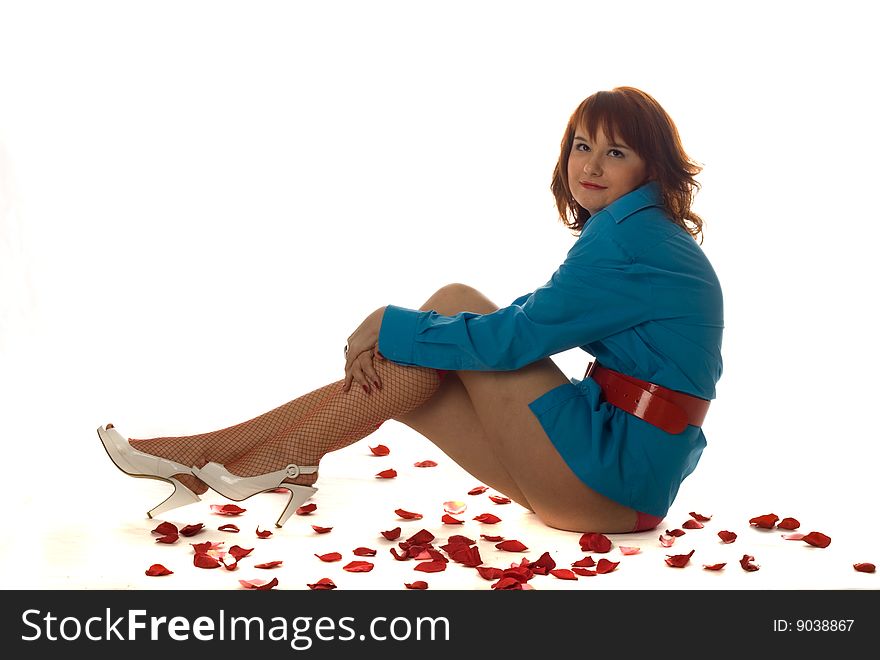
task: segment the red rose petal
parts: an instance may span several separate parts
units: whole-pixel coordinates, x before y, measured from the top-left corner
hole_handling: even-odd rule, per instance
[[[399,554],[396,548],[393,547],[389,549],[390,553],[394,556],[396,560],[401,561],[405,561],[410,558],[408,553]]]
[[[476,567],[483,563],[477,547],[470,547],[461,545],[458,546],[449,553],[453,561],[457,562],[469,567]]]
[[[234,558],[234,561],[230,564],[226,563],[225,560],[222,562],[224,567],[229,571],[232,571],[237,569],[238,560]]]
[[[512,500],[508,497],[496,495],[490,495],[489,498],[491,500],[495,503],[500,505],[507,504],[511,503]]]
[[[666,530],[666,534],[675,537],[679,537],[684,535],[687,533],[681,529],[675,528],[677,529],[670,530]]]
[[[157,538],[155,542],[167,544],[171,544],[177,542],[179,538],[176,532],[175,534],[170,534]]]
[[[726,562],[721,562],[723,563],[719,563],[708,565],[704,564],[703,567],[706,570],[721,570],[726,564]]]
[[[380,444],[375,447],[369,447],[372,453],[377,456],[386,456],[390,454],[390,450],[386,445]]]
[[[477,570],[481,577],[487,580],[497,580],[503,576],[503,572],[501,569],[489,567],[477,567]]]
[[[376,550],[364,547],[359,547],[353,550],[353,554],[357,556],[374,556],[378,553]]]
[[[524,544],[517,540],[506,540],[496,544],[495,547],[501,550],[512,552],[523,552],[529,549]]]
[[[418,532],[405,541],[410,544],[415,544],[422,545],[431,543],[436,537],[430,532],[424,529],[423,529]]]
[[[325,527],[314,525],[312,525],[313,530],[318,534],[322,534],[330,532],[333,528],[334,527]]]
[[[776,514],[769,513],[763,515],[754,517],[749,520],[750,524],[758,527],[770,529],[774,527],[779,518]]]
[[[581,567],[590,568],[595,566],[596,564],[592,557],[587,556],[582,559],[572,563],[572,567]]]
[[[392,541],[398,539],[401,533],[401,528],[399,527],[394,528],[394,529],[386,531],[382,531],[381,534],[387,539]]]
[[[489,513],[485,513],[474,517],[473,519],[485,524],[496,524],[502,520],[498,517]]]
[[[467,508],[467,503],[460,501],[448,501],[443,503],[444,511],[449,514],[454,515],[459,515],[465,512]]]
[[[267,581],[259,579],[247,580],[239,580],[240,584],[247,589],[264,590],[269,590],[278,585],[278,579],[274,577],[271,581]]]
[[[438,466],[436,462],[432,460],[426,460],[418,462],[417,462],[413,465],[416,467],[433,467]]]
[[[169,522],[161,522],[157,527],[153,529],[151,533],[158,534],[162,536],[170,535],[172,534],[176,535],[179,533],[177,527],[173,524]]]
[[[731,543],[735,541],[738,536],[733,532],[723,530],[718,532],[718,536],[719,536],[723,543]]]
[[[759,566],[755,564],[751,563],[755,558],[753,556],[744,554],[740,562],[743,569],[747,571],[755,571],[759,570]]]
[[[661,534],[659,537],[659,541],[662,547],[671,547],[674,543],[676,537],[672,535],[666,534]]]
[[[265,569],[270,569],[282,565],[283,561],[281,560],[275,560],[273,561],[256,564],[255,563],[254,568]]]
[[[448,543],[453,544],[459,544],[472,545],[477,542],[465,536],[458,534],[454,534],[456,535],[451,535],[448,539]]]
[[[522,582],[511,577],[504,577],[490,587],[493,589],[502,590],[522,590]]]
[[[705,516],[695,512],[689,512],[689,515],[696,520],[700,522],[708,522],[711,518],[711,516]]]
[[[776,525],[778,528],[792,530],[796,529],[800,527],[800,523],[797,519],[789,517],[784,518]]]
[[[258,538],[263,539],[271,537],[273,534],[273,532],[269,530],[260,531],[259,526],[256,529],[256,534]]]
[[[210,507],[211,511],[220,515],[233,516],[239,515],[245,512],[246,510],[234,504],[226,504],[222,505],[212,504]]]
[[[548,572],[555,577],[565,580],[577,580],[577,576],[572,570],[566,569],[553,569]]]
[[[600,558],[596,565],[596,572],[600,574],[608,573],[614,571],[620,562],[613,562],[609,560],[604,558]]]
[[[429,588],[427,582],[419,580],[411,583],[404,583],[405,587],[408,589],[421,590],[425,590]]]
[[[395,469],[391,468],[392,469],[388,469],[378,472],[375,477],[386,479],[395,478],[398,474]]]
[[[622,555],[631,555],[640,553],[640,548],[638,547],[619,546],[619,549]]]
[[[693,519],[685,521],[681,526],[685,529],[700,529],[704,527],[703,523]]]
[[[240,530],[236,525],[232,524],[225,524],[218,527],[218,531],[226,531],[236,533],[238,533]]]
[[[299,507],[295,510],[296,515],[307,515],[315,511],[317,507],[315,503],[309,503]]]
[[[667,557],[665,561],[669,566],[678,568],[682,568],[687,565],[691,557],[694,553],[694,550],[691,550],[691,552],[687,554],[673,555]]]
[[[441,519],[444,524],[464,524],[464,520],[459,520],[448,514],[444,514]]]
[[[813,546],[823,548],[827,547],[831,542],[831,538],[828,536],[820,532],[812,531],[803,537],[803,540],[807,543]]]
[[[229,554],[233,556],[237,561],[249,555],[253,550],[253,548],[247,549],[241,547],[237,545],[233,545],[233,546],[229,548]]]
[[[603,534],[592,532],[586,532],[579,539],[581,550],[601,553],[605,553],[610,551],[612,544],[609,538]]]
[[[334,582],[329,578],[322,578],[315,583],[307,584],[308,588],[314,590],[331,590],[337,588]]]
[[[203,523],[198,523],[185,526],[179,530],[180,535],[188,537],[192,536],[196,534],[202,530],[204,526]]]
[[[586,569],[588,568],[573,567],[571,570],[578,575],[585,576],[595,576],[598,574],[596,570]]]
[[[337,552],[327,553],[322,555],[314,554],[322,561],[327,562],[331,562],[338,561],[342,559],[342,555]]]
[[[544,552],[537,561],[529,563],[527,566],[537,574],[545,575],[553,569],[556,568],[556,563],[548,552]]]
[[[145,571],[145,575],[150,576],[160,576],[173,574],[173,572],[165,567],[161,564],[153,564]]]
[[[782,534],[783,539],[788,540],[803,540],[806,535],[802,533],[790,533],[788,534]]]
[[[411,512],[400,508],[395,510],[395,513],[400,517],[404,519],[412,519],[414,520],[423,519],[423,514]]]
[[[433,560],[420,563],[415,566],[414,570],[425,572],[436,572],[445,571],[447,562],[441,561]]]
[[[472,488],[469,492],[468,490],[468,495],[478,495],[483,493],[487,491],[488,487],[483,485]]]
[[[221,567],[221,562],[215,558],[205,553],[195,553],[193,562],[196,567],[210,569]]]
[[[368,572],[372,570],[375,565],[371,562],[359,560],[353,560],[344,566],[343,569],[349,572]]]
[[[866,562],[864,563],[859,563],[853,564],[854,569],[859,572],[872,573],[876,572],[876,566],[872,563]]]
[[[492,542],[498,542],[504,540],[503,536],[492,535],[480,534],[481,538],[482,538],[487,541]]]

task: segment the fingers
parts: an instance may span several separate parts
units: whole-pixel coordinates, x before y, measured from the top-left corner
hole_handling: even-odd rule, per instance
[[[382,386],[381,380],[378,375],[373,365],[373,356],[371,350],[367,350],[354,357],[350,363],[346,362],[346,373],[342,389],[347,392],[353,384],[362,388],[366,394],[370,394],[374,390],[381,390]]]

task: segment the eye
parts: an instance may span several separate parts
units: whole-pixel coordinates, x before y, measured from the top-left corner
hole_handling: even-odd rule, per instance
[[[575,149],[578,150],[583,151],[587,151],[589,150],[589,146],[587,144],[583,143],[579,143],[575,145]],[[583,149],[580,148],[584,147],[583,148]]]
[[[621,158],[625,155],[620,150],[616,149],[612,149],[608,152],[615,157],[619,157]]]

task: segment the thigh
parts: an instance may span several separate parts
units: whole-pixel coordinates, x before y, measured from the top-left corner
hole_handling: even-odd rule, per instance
[[[502,493],[526,508],[532,508],[499,458],[485,433],[480,420],[475,411],[467,391],[453,371],[446,375],[437,392],[425,403],[406,414],[395,419],[426,437],[461,467],[483,483]]]
[[[496,454],[538,516],[548,525],[573,531],[630,532],[635,524],[637,512],[591,489],[572,472],[555,448],[538,420],[527,405],[552,389],[569,381],[552,360],[546,358],[518,370],[499,372],[463,371],[456,372],[467,391],[477,416]]]

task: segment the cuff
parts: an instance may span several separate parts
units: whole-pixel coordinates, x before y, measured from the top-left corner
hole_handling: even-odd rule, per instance
[[[417,326],[420,316],[426,312],[423,312],[387,304],[382,320],[379,333],[378,345],[379,351],[384,357],[394,362],[409,365],[414,365],[414,346]]]

